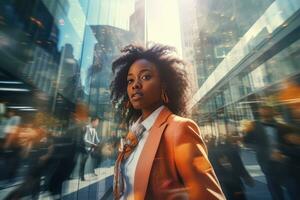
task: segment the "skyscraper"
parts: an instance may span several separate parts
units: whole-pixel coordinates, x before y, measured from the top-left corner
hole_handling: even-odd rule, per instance
[[[193,93],[194,92],[198,89],[197,70],[197,64],[194,52],[194,45],[198,38],[198,28],[197,19],[196,0],[178,0],[179,8],[179,17],[181,34],[182,54],[183,58],[189,62],[190,64],[188,68],[186,69],[189,75],[190,80],[192,89]]]
[[[145,0],[137,0],[135,3],[135,7],[134,12],[130,17],[130,31],[135,35],[135,39],[136,43],[142,44],[146,44],[145,43],[147,39],[145,36],[146,31],[145,28],[146,18],[145,20],[146,15],[145,10]]]

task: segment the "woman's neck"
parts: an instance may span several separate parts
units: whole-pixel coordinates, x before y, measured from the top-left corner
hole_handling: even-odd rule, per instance
[[[159,103],[159,104],[156,105],[151,107],[150,109],[146,109],[142,110],[141,122],[145,120],[148,116],[150,116],[152,112],[153,112],[158,108],[164,104]]]

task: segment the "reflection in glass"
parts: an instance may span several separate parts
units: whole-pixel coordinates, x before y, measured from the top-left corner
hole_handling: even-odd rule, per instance
[[[212,163],[216,169],[219,180],[228,199],[269,199],[282,197],[282,189],[270,190],[270,184],[274,183],[290,193],[283,195],[295,200],[300,196],[294,188],[299,185],[299,165],[300,91],[299,16],[300,2],[296,0],[191,0],[165,1],[133,0],[1,0],[0,6],[0,199],[29,197],[33,199],[54,198],[86,199],[86,193],[92,199],[111,197],[112,173],[119,139],[128,132],[120,113],[116,112],[110,98],[110,83],[112,79],[111,62],[120,55],[120,49],[130,43],[143,44],[149,42],[174,43],[183,59],[189,62],[186,69],[189,74],[193,96],[190,107],[193,119],[198,123],[202,136],[206,141]],[[80,180],[79,168],[82,157],[82,140],[86,127],[94,116],[100,117],[100,123],[95,128],[100,141],[96,151],[101,158],[94,169],[98,176],[93,176],[94,159],[91,155],[87,158],[84,169],[84,181]],[[286,171],[280,183],[269,181],[274,177],[261,160],[261,151],[274,160],[279,172]],[[272,115],[272,120],[265,121],[261,108],[267,109]],[[257,139],[259,134],[263,135],[263,140]],[[264,141],[263,145],[256,141]]]

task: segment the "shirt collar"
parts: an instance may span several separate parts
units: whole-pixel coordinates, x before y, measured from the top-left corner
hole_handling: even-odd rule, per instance
[[[89,125],[88,123],[87,128],[94,129],[94,128],[90,123]]]
[[[158,116],[163,109],[164,107],[164,105],[161,106],[151,113],[146,119],[141,122],[140,121],[141,117],[139,117],[139,119],[132,125],[131,129],[134,129],[137,125],[141,123],[146,129],[146,131],[149,131],[150,129],[153,125]]]

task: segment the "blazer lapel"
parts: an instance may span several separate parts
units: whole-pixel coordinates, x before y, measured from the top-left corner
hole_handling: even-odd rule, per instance
[[[134,199],[137,200],[141,200],[145,199],[146,192],[148,184],[150,172],[151,172],[152,164],[158,148],[162,134],[167,126],[167,123],[165,123],[170,115],[172,114],[169,110],[169,109],[165,107],[161,112],[149,132],[149,135],[145,144],[142,151],[138,161],[135,173],[134,182]]]

